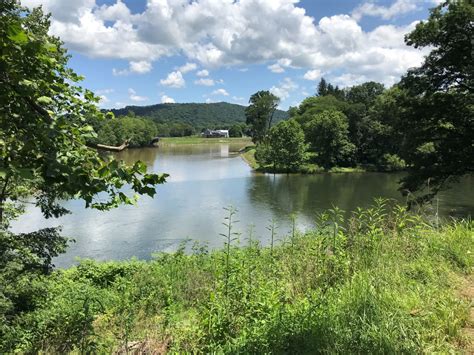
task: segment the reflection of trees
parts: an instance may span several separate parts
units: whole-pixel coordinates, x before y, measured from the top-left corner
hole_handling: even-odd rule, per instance
[[[149,170],[153,170],[153,167],[156,160],[159,152],[159,148],[155,147],[147,147],[145,148],[127,149],[115,154],[115,158],[118,160],[123,160],[126,164],[130,165],[134,163],[139,160],[143,162],[148,166]]]
[[[250,200],[263,208],[270,208],[278,218],[285,218],[291,213],[297,213],[312,218],[315,212],[336,206],[350,212],[357,207],[369,206],[375,197],[395,198],[401,201],[401,196],[397,190],[400,175],[372,173],[352,173],[350,174],[327,174],[305,175],[257,175],[252,178],[248,190]]]

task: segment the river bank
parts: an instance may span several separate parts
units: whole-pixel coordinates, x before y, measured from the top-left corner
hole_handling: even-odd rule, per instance
[[[234,222],[220,241],[225,249],[210,251],[204,245],[183,246],[174,254],[158,253],[152,261],[131,260],[102,263],[84,260],[78,266],[56,272],[32,284],[37,308],[20,316],[2,339],[2,351],[43,352],[49,353],[88,352],[107,353],[141,351],[145,352],[234,353],[454,353],[466,351],[470,343],[464,332],[469,327],[469,300],[461,292],[472,277],[474,237],[473,222],[451,222],[440,227],[432,227],[420,217],[409,214],[401,207],[390,207],[381,200],[375,206],[356,213],[353,219],[345,220],[338,208],[319,215],[317,228],[303,233],[296,230],[284,235],[278,235],[275,229],[268,235],[269,245],[263,248],[251,233],[239,237],[232,234]],[[231,213],[227,222],[240,217]]]
[[[159,140],[158,146],[173,145],[186,145],[209,144],[221,144],[225,143],[234,144],[241,144],[252,145],[251,137],[241,137],[219,138],[207,138],[199,136],[190,136],[188,137],[164,137]]]

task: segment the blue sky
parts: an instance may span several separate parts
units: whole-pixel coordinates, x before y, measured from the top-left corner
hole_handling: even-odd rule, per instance
[[[216,102],[223,101],[245,104],[252,93],[267,88],[281,98],[281,108],[297,105],[304,97],[313,94],[321,76],[345,88],[369,80],[379,81],[390,87],[409,68],[420,64],[426,51],[407,47],[402,39],[419,21],[428,18],[428,9],[436,5],[437,0],[266,0],[74,0],[22,0],[23,4],[30,7],[42,5],[45,10],[52,13],[52,33],[61,37],[72,56],[69,65],[86,79],[82,84],[102,97],[101,106],[107,108],[131,105],[147,105],[165,102]]]

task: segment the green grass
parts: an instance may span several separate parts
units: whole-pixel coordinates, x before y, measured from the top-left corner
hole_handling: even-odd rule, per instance
[[[313,163],[305,163],[299,167],[297,171],[293,171],[292,173],[310,174],[325,173],[356,173],[365,172],[368,171],[360,167],[334,167],[327,171],[323,168]],[[249,146],[241,151],[241,156],[253,170],[266,173],[287,173],[286,169],[280,169],[274,170],[273,166],[261,166],[257,161],[255,157],[255,151],[256,151],[254,146]]]
[[[235,138],[206,138],[199,136],[191,136],[189,137],[165,137],[160,139],[159,145],[172,145],[195,144],[206,144],[227,143],[251,144],[251,138],[247,137]]]
[[[162,351],[185,353],[446,353],[462,352],[468,341],[460,335],[468,315],[469,304],[459,296],[458,287],[473,273],[474,222],[451,222],[438,229],[400,207],[379,200],[372,208],[356,211],[350,219],[343,220],[343,212],[335,208],[317,217],[315,229],[302,233],[295,230],[288,236],[272,235],[280,243],[272,248],[260,246],[254,235],[239,236],[234,233],[236,215],[231,214],[226,221],[228,228],[223,236],[223,249],[214,252],[196,244],[187,254],[184,246],[174,254],[159,254],[151,261],[97,262],[83,260],[79,266],[56,272],[43,280],[45,291],[36,301],[37,309],[21,316],[12,324],[2,341],[3,351],[59,353],[78,352],[110,353],[135,348],[145,352]]]

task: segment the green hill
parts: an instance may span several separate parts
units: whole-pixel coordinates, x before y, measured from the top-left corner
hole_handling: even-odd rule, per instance
[[[217,103],[175,103],[159,104],[147,106],[127,106],[121,109],[114,109],[110,110],[118,117],[128,115],[131,111],[137,116],[149,118],[158,123],[183,123],[191,125],[196,130],[200,130],[204,128],[228,128],[237,123],[245,122],[245,106],[223,102]],[[288,117],[287,111],[276,110],[274,117],[274,122],[277,122]]]

